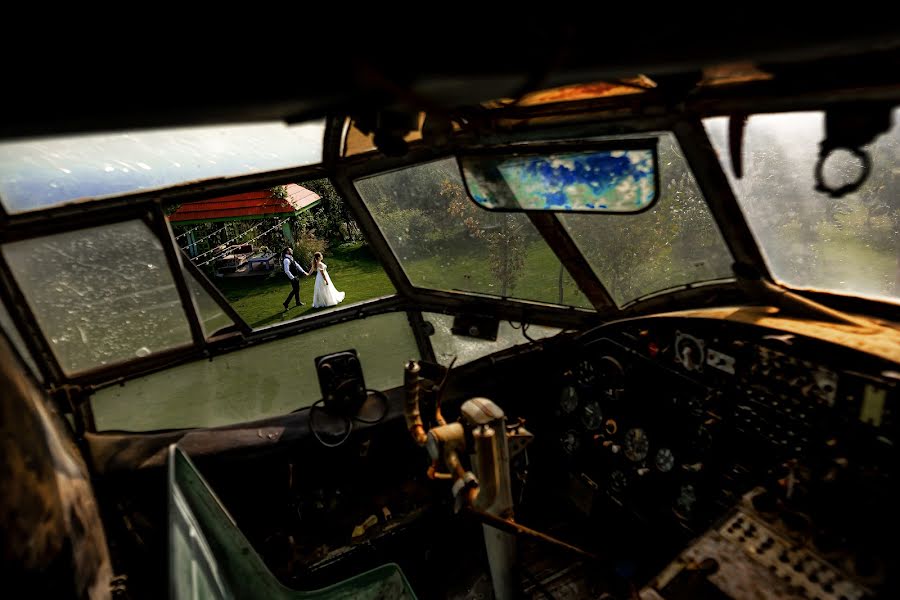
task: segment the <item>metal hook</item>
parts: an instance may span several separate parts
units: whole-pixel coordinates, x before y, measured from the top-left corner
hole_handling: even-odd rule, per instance
[[[840,198],[857,190],[867,179],[869,175],[871,167],[871,160],[867,152],[858,147],[833,147],[820,151],[818,160],[815,169],[815,190],[827,194],[832,198]],[[857,180],[846,184],[837,188],[831,188],[825,183],[823,175],[824,164],[828,157],[837,149],[844,149],[860,159],[862,166],[862,172]]]

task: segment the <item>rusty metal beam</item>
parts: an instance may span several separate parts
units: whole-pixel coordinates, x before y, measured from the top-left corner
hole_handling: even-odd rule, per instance
[[[608,313],[617,311],[616,305],[608,291],[597,276],[584,256],[579,250],[569,233],[555,214],[531,211],[527,214],[533,224],[573,278],[581,290],[598,312]]]

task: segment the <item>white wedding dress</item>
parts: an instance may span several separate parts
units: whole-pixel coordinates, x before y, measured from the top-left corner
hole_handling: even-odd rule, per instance
[[[327,272],[327,266],[320,262],[317,271],[313,297],[313,307],[318,308],[332,306],[336,305],[344,299],[346,293],[336,290],[333,282]]]

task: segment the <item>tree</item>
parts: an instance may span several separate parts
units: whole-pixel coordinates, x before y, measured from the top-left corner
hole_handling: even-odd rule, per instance
[[[303,186],[319,195],[321,200],[319,205],[311,210],[312,225],[319,237],[331,242],[337,241],[346,242],[360,237],[360,231],[347,205],[327,178],[304,182]]]
[[[526,241],[524,233],[525,221],[521,215],[488,213],[476,207],[468,198],[461,184],[446,178],[441,183],[441,194],[448,202],[446,212],[461,221],[473,238],[485,240],[488,248],[488,264],[492,274],[501,285],[501,296],[509,296],[515,288],[525,262],[525,251]]]

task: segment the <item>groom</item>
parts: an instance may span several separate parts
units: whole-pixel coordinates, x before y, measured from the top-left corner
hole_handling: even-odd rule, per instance
[[[291,247],[286,247],[283,253],[283,269],[290,281],[292,289],[283,305],[286,312],[289,308],[290,301],[293,296],[296,302],[296,306],[300,306],[305,304],[300,300],[300,289],[299,274],[302,273],[304,277],[310,274],[294,259]]]

